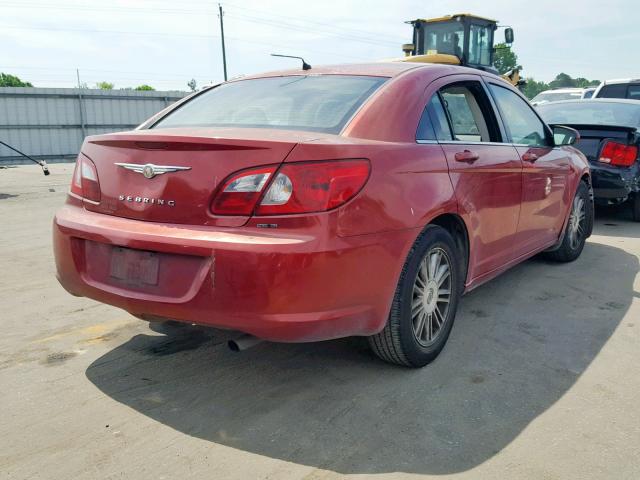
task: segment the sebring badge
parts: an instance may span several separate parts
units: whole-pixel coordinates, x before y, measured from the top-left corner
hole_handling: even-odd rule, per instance
[[[166,199],[158,198],[144,197],[132,195],[128,195],[120,194],[118,198],[120,201],[127,202],[140,203],[160,206],[165,205],[171,207],[175,207],[176,203],[175,200]]]
[[[114,164],[125,169],[133,171],[137,173],[141,173],[145,178],[150,179],[154,178],[157,175],[179,171],[191,170],[191,167],[175,166],[165,166],[150,164],[140,165],[142,164],[118,163]]]

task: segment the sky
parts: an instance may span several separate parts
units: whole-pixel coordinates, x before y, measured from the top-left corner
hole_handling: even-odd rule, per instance
[[[327,0],[320,2],[285,0],[222,0],[229,78],[264,71],[297,67],[297,60],[271,57],[270,52],[302,56],[312,65],[361,62],[402,56],[401,44],[411,42],[411,27],[403,22],[411,19],[433,17],[454,13],[469,12],[499,20],[500,24],[511,26],[515,32],[514,49],[527,77],[550,82],[559,72],[591,79],[640,77],[640,35],[636,0],[538,0],[534,2],[518,0],[373,1]],[[218,2],[205,0],[0,0],[0,72],[10,73],[41,87],[74,87],[77,83],[76,68],[82,81],[92,88],[98,81],[109,81],[119,88],[148,84],[159,90],[187,90],[187,82],[194,77],[199,86],[223,81]]]

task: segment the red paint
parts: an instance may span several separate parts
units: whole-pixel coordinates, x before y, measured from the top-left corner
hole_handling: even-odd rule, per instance
[[[466,227],[471,248],[466,286],[471,289],[514,264],[552,245],[559,237],[580,177],[589,172],[585,159],[572,148],[528,149],[511,145],[417,144],[414,136],[425,105],[437,88],[457,79],[480,79],[484,74],[459,67],[381,64],[313,69],[314,73],[392,76],[355,115],[340,135],[263,129],[213,129],[207,128],[142,130],[87,138],[81,150],[95,165],[100,186],[100,203],[83,201],[73,187],[66,205],[57,212],[54,222],[54,246],[58,278],[67,291],[122,308],[136,315],[153,315],[237,330],[275,341],[306,341],[376,333],[384,327],[403,263],[415,239],[429,222],[444,214],[460,216]],[[324,161],[365,159],[369,164],[368,180],[355,196],[336,208],[324,212],[280,215],[214,215],[210,207],[222,183],[237,171],[259,167],[298,168],[297,161],[320,165]],[[123,163],[187,166],[192,169],[149,178],[113,165]],[[124,265],[111,266],[113,246],[154,252],[153,256],[120,252],[138,272],[128,283],[121,278]],[[150,204],[151,199],[175,200],[175,206]],[[131,196],[133,201],[119,200],[119,195]]]

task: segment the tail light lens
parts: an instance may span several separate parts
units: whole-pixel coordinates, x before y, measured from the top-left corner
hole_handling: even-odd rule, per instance
[[[101,198],[100,186],[96,167],[94,163],[89,159],[81,154],[76,163],[71,185],[71,192],[88,200],[95,202],[99,202]]]
[[[227,179],[214,199],[212,206],[212,213],[222,215],[251,215],[254,211],[256,215],[273,215],[296,214],[327,211],[339,207],[355,196],[364,186],[369,176],[370,166],[368,160],[359,159],[355,160],[339,160],[316,162],[300,162],[281,165],[279,169],[275,166],[263,167],[239,172]]]
[[[265,187],[269,179],[277,169],[277,166],[268,166],[255,169],[245,170],[234,174],[225,181],[212,203],[212,210],[214,214],[221,215],[240,215],[244,216],[251,215],[257,202],[261,196]]]
[[[256,215],[268,215],[293,214],[328,211],[341,206],[356,195],[367,181],[369,174],[369,162],[365,160],[343,160],[312,163],[293,163],[283,165],[267,191],[256,211]]]
[[[606,141],[601,151],[599,159],[600,162],[610,164],[610,165],[627,167],[633,165],[637,158],[638,154],[638,147],[634,145],[628,145],[613,141]]]

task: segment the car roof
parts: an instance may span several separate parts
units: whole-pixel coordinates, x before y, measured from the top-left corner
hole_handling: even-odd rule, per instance
[[[487,72],[480,72],[479,70],[458,66],[439,64],[428,64],[412,62],[395,61],[394,60],[377,62],[331,65],[313,67],[309,70],[303,70],[300,68],[274,71],[250,75],[230,80],[232,81],[259,78],[294,75],[347,75],[368,76],[395,77],[405,72],[412,70],[421,70],[428,69],[436,76],[454,73],[472,73],[477,75]]]
[[[540,94],[547,93],[567,93],[582,92],[587,88],[575,87],[569,87],[567,88],[563,88],[549,89],[542,92],[540,92]]]
[[[640,101],[631,99],[607,98],[592,98],[590,99],[580,99],[564,100],[546,103],[540,105],[536,108],[545,107],[550,105],[569,104],[595,104],[606,103],[627,104],[636,106],[640,108]]]
[[[624,79],[616,79],[606,80],[601,83],[605,85],[616,84],[637,83],[640,83],[640,78],[628,78]]]

